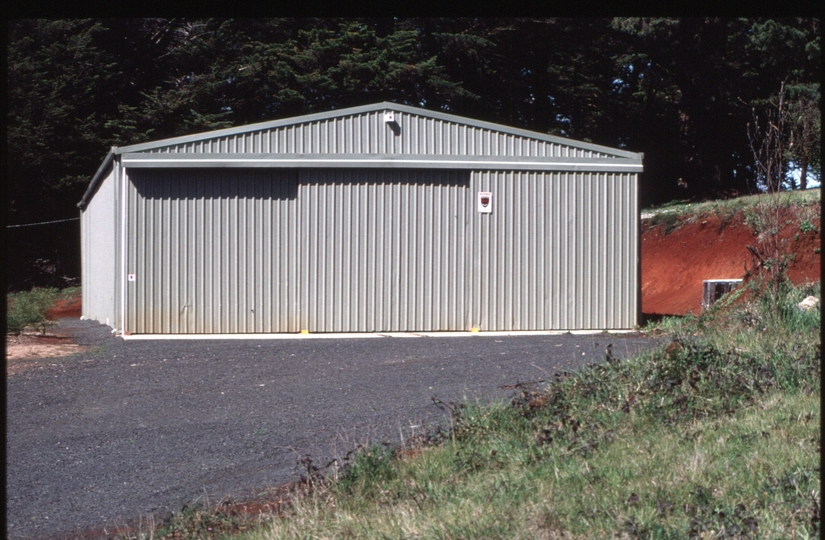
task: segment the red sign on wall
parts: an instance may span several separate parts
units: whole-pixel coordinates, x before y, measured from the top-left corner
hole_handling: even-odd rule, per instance
[[[492,213],[492,192],[478,192],[478,213]]]

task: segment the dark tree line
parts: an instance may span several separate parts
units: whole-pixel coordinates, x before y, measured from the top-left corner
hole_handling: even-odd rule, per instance
[[[109,147],[382,101],[392,101],[646,153],[641,195],[645,205],[676,199],[724,197],[776,186],[755,167],[752,136],[769,128],[765,122],[780,112],[784,120],[785,157],[778,183],[787,188],[805,188],[808,177],[820,175],[820,40],[818,19],[635,18],[615,19],[423,19],[350,18],[344,19],[207,19],[15,20],[8,22],[8,183],[7,193],[9,224],[22,224],[78,217],[76,205]],[[22,276],[78,275],[77,222],[7,230],[10,282],[23,285]],[[782,88],[782,110],[777,109]]]

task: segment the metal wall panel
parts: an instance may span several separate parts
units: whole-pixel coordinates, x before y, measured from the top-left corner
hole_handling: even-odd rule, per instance
[[[359,114],[302,123],[223,136],[153,149],[156,153],[300,153],[435,155],[455,156],[564,157],[611,157],[606,153],[532,138],[410,113],[395,112],[396,124],[391,126],[383,121],[383,111],[373,111]]]
[[[127,272],[135,274],[135,282],[128,282],[128,331],[139,333],[208,333],[385,331],[630,329],[637,323],[638,282],[637,175],[628,174],[509,172],[504,171],[304,169],[299,172],[272,169],[160,170],[130,170]],[[478,191],[493,192],[493,214],[480,214],[475,206]]]
[[[116,181],[114,168],[100,185],[94,197],[81,213],[81,271],[83,283],[82,292],[82,312],[85,319],[95,320],[108,325],[116,325],[116,300],[117,230],[116,225],[117,213]]]
[[[627,329],[636,325],[638,305],[637,289],[638,271],[637,174],[501,172],[473,172],[470,192],[491,191],[494,197],[492,214],[474,213],[470,251],[473,271],[469,296],[471,325],[482,330],[554,330]]]
[[[383,170],[305,170],[299,184],[301,252],[305,255],[300,294],[302,301],[302,327],[311,332],[468,330],[466,309],[467,263],[464,241],[469,221],[468,171]]]
[[[298,330],[297,320],[292,315],[296,302],[293,293],[298,262],[288,256],[296,252],[297,172],[266,169],[237,173],[230,170],[202,170],[129,171],[127,274],[134,274],[135,280],[127,282],[127,331],[134,333],[227,333],[294,332]]]

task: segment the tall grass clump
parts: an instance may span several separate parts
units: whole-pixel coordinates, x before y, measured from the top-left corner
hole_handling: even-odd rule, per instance
[[[40,288],[36,287],[31,290],[19,292],[7,295],[7,332],[19,334],[27,327],[38,330],[45,333],[48,323],[45,316],[46,311],[51,307],[59,296],[60,292],[57,288]]]
[[[642,214],[652,214],[649,223],[654,224],[658,222],[654,218],[663,214],[672,214],[676,220],[693,219],[705,214],[714,214],[724,219],[729,217],[739,212],[745,212],[746,216],[757,206],[772,198],[777,198],[775,194],[759,194],[727,199],[712,200],[702,202],[672,201],[664,205],[644,209]],[[797,209],[818,208],[821,200],[821,189],[813,189],[782,192],[778,199],[783,208],[793,207]],[[663,218],[669,223],[672,218]]]
[[[701,316],[666,320],[645,329],[666,338],[661,348],[618,362],[607,348],[604,361],[580,371],[560,373],[543,386],[521,386],[510,401],[490,405],[450,404],[452,429],[433,438],[440,442],[391,451],[384,447],[365,449],[350,458],[338,480],[318,483],[308,494],[294,498],[291,509],[250,538],[813,538],[819,535],[820,309],[802,310],[796,304],[807,295],[820,296],[819,284],[800,288],[787,287],[778,308],[772,294],[752,285],[730,294]]]

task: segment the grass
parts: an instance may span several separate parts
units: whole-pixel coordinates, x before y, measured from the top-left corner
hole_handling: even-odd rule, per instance
[[[665,235],[678,228],[681,223],[693,221],[702,215],[713,214],[719,216],[725,224],[732,219],[738,212],[752,212],[754,208],[774,195],[759,194],[729,199],[714,200],[702,202],[674,201],[661,206],[644,209],[642,213],[650,226],[663,226]],[[822,191],[818,188],[804,191],[788,191],[782,192],[778,195],[780,207],[795,207],[800,213],[800,220],[802,232],[809,232],[817,230],[812,221],[820,217],[819,205]]]
[[[67,299],[79,291],[80,287],[74,287],[61,290],[54,288],[40,288],[36,287],[31,290],[19,292],[7,295],[7,332],[18,334],[28,328],[45,333],[50,323],[46,318],[45,313],[57,301],[61,299]]]
[[[400,449],[380,445],[355,452],[345,460],[344,470],[327,478],[307,463],[307,484],[293,493],[290,504],[269,516],[266,523],[238,534],[239,521],[209,531],[203,524],[219,522],[215,512],[179,514],[152,534],[159,538],[217,538],[224,534],[246,540],[298,538],[770,538],[815,538],[819,533],[820,375],[820,310],[802,311],[795,304],[809,294],[821,295],[819,285],[785,289],[778,309],[754,287],[733,292],[700,317],[667,318],[644,329],[649,333],[671,336],[670,344],[620,363],[607,354],[605,361],[584,370],[560,375],[542,388],[522,387],[512,400],[491,405],[451,404],[452,428]]]

